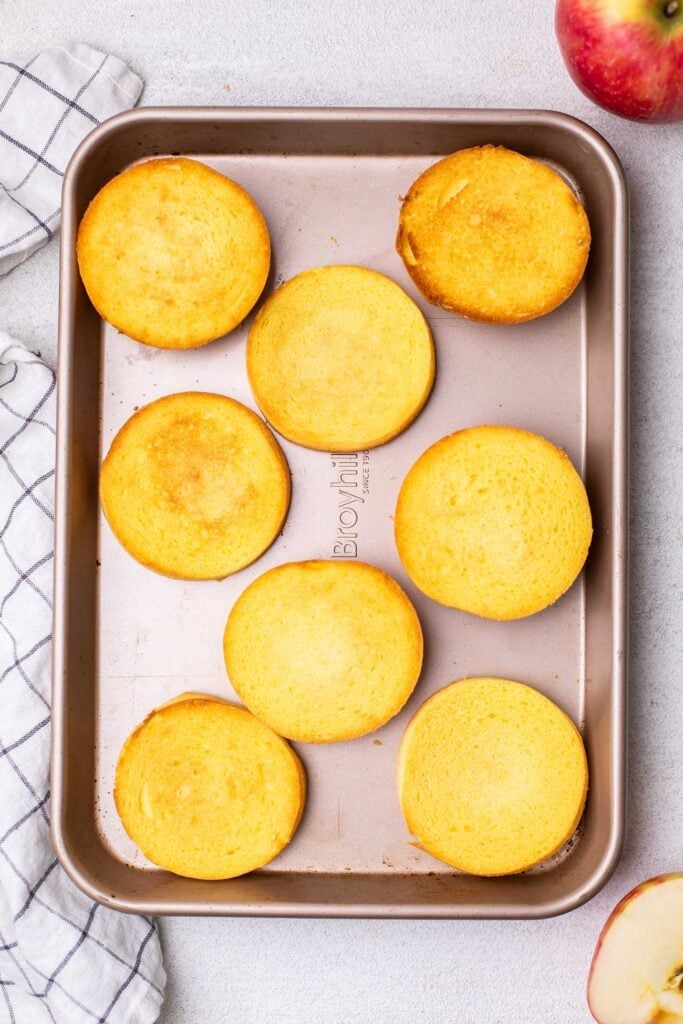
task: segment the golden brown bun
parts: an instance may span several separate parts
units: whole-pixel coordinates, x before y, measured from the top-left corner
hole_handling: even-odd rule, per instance
[[[250,710],[283,736],[305,742],[324,743],[354,738],[374,731],[399,712],[414,689],[421,670],[423,645],[420,623],[410,600],[391,577],[373,566],[361,562],[316,560],[280,565],[257,578],[239,598],[229,616],[223,640],[228,675],[235,690]]]
[[[583,277],[590,245],[590,227],[584,209],[561,177],[547,166],[508,149],[491,145],[458,151],[428,168],[411,186],[401,210],[396,246],[414,283],[431,303],[478,321],[510,324],[532,319],[554,310],[571,295]]]
[[[167,396],[140,409],[118,432],[101,467],[100,496],[104,514],[118,540],[135,559],[162,574],[185,579],[220,579],[250,564],[270,546],[282,527],[289,506],[290,478],[286,459],[270,430],[256,414],[231,398],[214,394],[191,392]]]
[[[301,819],[306,795],[306,776],[300,760],[288,744],[247,711],[214,697],[186,694],[155,710],[126,740],[117,762],[114,794],[117,811],[128,834],[152,862],[182,876],[205,879],[232,878],[268,864],[290,841]]]
[[[192,348],[214,340],[237,327],[254,306],[265,285],[270,265],[270,239],[262,214],[248,193],[233,181],[197,161],[184,158],[165,158],[134,165],[107,183],[90,203],[79,228],[77,247],[79,268],[87,293],[99,314],[130,338],[159,348]]]
[[[471,678],[450,684],[425,702],[408,725],[401,744],[398,766],[399,796],[407,826],[425,851],[461,871],[483,876],[504,875],[523,871],[552,856],[573,834],[582,815],[588,784],[587,760],[581,736],[572,721],[556,705],[533,688],[514,681],[492,678]]]
[[[442,604],[491,619],[515,619],[533,614],[553,603],[571,586],[584,565],[592,535],[591,514],[584,485],[565,452],[540,436],[513,427],[481,426],[463,430],[439,440],[423,453],[407,474],[400,491],[395,516],[395,540],[400,557],[413,582],[430,597]]]
[[[421,311],[399,286],[382,274],[358,266],[329,266],[304,271],[279,288],[263,306],[250,329],[246,362],[250,383],[257,402],[269,423],[282,435],[304,447],[339,452],[356,451],[381,445],[403,431],[415,418],[427,400],[434,378],[434,352],[430,330]]]

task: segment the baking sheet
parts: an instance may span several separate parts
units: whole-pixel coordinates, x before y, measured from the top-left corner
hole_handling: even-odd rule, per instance
[[[61,325],[54,783],[53,814],[56,848],[68,871],[97,898],[120,907],[158,912],[370,914],[437,916],[536,916],[568,909],[603,884],[617,859],[623,827],[624,734],[626,329],[625,198],[619,167],[596,133],[561,115],[527,112],[328,112],[147,110],[125,115],[98,130],[73,161],[65,183]],[[307,266],[354,262],[387,273],[417,301],[431,324],[437,351],[437,383],[424,411],[403,435],[379,449],[347,455],[311,452],[281,440],[294,479],[291,509],[281,537],[257,563],[221,582],[184,582],[158,577],[133,561],[115,541],[96,506],[96,469],[114,434],[137,406],[177,390],[217,390],[256,408],[245,378],[244,349],[249,322],[225,338],[196,351],[161,351],[140,345],[100,322],[87,303],[74,266],[74,233],[81,212],[100,184],[123,166],[158,152],[194,155],[244,185],[264,212],[273,241],[274,269],[267,291]],[[331,746],[296,745],[309,773],[310,791],[305,816],[292,844],[270,866],[247,878],[210,883],[179,879],[150,865],[124,833],[112,804],[113,769],[123,740],[152,708],[187,689],[232,697],[222,660],[222,633],[231,605],[251,580],[276,563],[311,558],[357,557],[393,574],[414,601],[425,631],[425,671],[403,713],[372,736]],[[397,745],[410,715],[434,690],[467,675],[498,675],[531,683],[558,703],[582,728],[589,752],[591,783],[587,813],[576,837],[551,861],[525,875],[502,879],[462,877],[416,848],[405,828],[394,787]],[[439,606],[420,593],[405,575],[394,547],[392,515],[401,481],[421,451],[444,434],[478,423],[505,423],[536,431],[565,448],[586,481],[595,519],[595,538],[585,575],[555,606],[526,620],[498,624]],[[473,323],[430,306],[417,293],[393,247],[400,201],[415,177],[440,155],[479,140],[507,144],[552,163],[585,198],[595,237],[586,280],[568,302],[547,317],[512,327]]]

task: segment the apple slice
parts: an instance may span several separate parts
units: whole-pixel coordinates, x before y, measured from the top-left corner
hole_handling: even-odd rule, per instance
[[[683,1024],[683,872],[652,878],[635,888],[621,900],[608,919],[598,939],[588,979],[588,1000],[590,1011],[598,1024]]]

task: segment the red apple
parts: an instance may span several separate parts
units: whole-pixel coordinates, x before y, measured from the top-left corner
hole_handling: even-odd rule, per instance
[[[639,885],[621,900],[608,919],[599,937],[589,974],[588,987],[588,1001],[590,1010],[598,1024],[681,1024],[683,1020],[683,872],[656,877]]]
[[[558,40],[567,68],[574,81],[591,99],[612,112],[631,119],[654,122],[674,122],[683,120],[683,0],[557,0],[555,26]]]

